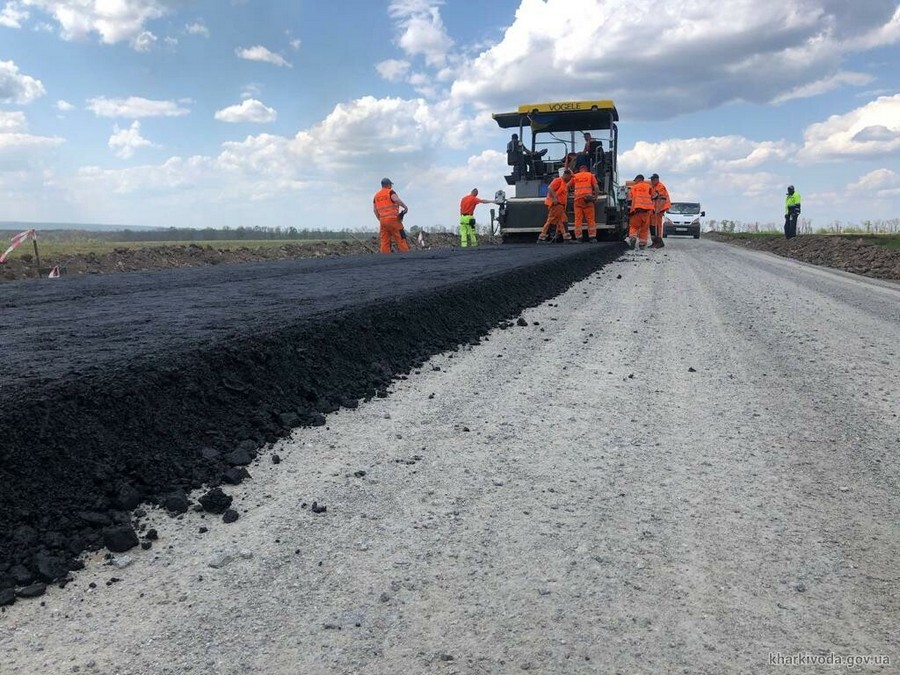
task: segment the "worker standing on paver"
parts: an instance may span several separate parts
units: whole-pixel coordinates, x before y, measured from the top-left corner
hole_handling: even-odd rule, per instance
[[[795,189],[793,185],[788,185],[785,202],[785,219],[784,230],[786,238],[790,239],[796,237],[797,231],[797,222],[801,209],[801,195]]]
[[[653,203],[650,192],[650,184],[645,182],[643,174],[637,174],[633,180],[627,183],[630,195],[629,220],[629,234],[625,241],[633,251],[637,242],[641,250],[645,249],[649,241],[650,236],[649,232],[651,215],[653,208]]]
[[[391,253],[391,242],[393,242],[399,252],[409,251],[409,247],[402,233],[403,226],[402,217],[409,209],[392,188],[393,182],[388,178],[383,178],[381,182],[381,188],[375,195],[373,199],[373,211],[380,224],[380,253]]]
[[[665,212],[671,207],[671,203],[669,193],[666,187],[659,179],[659,175],[655,173],[650,176],[650,193],[653,204],[653,208],[650,225],[652,245],[653,248],[661,248],[665,245],[663,241],[663,221]]]
[[[466,247],[470,246],[473,247],[477,246],[477,239],[476,235],[474,211],[478,204],[492,203],[492,200],[486,200],[478,197],[478,189],[476,188],[462,198],[460,204],[460,247]]]
[[[599,185],[597,179],[586,164],[581,164],[578,171],[573,175],[572,180],[574,187],[574,221],[575,239],[580,241],[582,237],[582,222],[586,220],[587,228],[587,235],[589,239],[595,239],[597,234],[596,227],[595,202],[599,194]]]
[[[556,229],[555,235],[561,235],[564,240],[573,240],[566,227],[567,221],[566,208],[569,183],[572,178],[572,171],[566,168],[562,174],[549,183],[544,204],[548,207],[547,219],[538,238],[539,242],[547,242],[550,225],[555,225]]]

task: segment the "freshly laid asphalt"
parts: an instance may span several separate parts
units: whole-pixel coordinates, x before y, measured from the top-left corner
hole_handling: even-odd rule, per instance
[[[0,303],[0,334],[4,373],[0,383],[0,590],[63,579],[81,551],[110,543],[110,531],[128,530],[135,522],[130,514],[136,501],[156,502],[176,511],[185,508],[184,494],[202,485],[219,485],[228,470],[239,469],[262,446],[286,435],[295,426],[325,424],[324,414],[381,394],[388,382],[424,362],[432,354],[479,340],[492,327],[561,292],[621,254],[621,244],[484,247],[474,250],[439,250],[389,256],[363,256],[4,283]]]

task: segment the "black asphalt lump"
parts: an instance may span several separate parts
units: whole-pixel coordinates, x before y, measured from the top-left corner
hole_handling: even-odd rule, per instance
[[[294,426],[321,426],[329,413],[387,390],[393,379],[421,367],[431,355],[477,341],[496,324],[513,320],[525,309],[550,299],[620,255],[620,243],[589,247],[485,247],[473,252],[427,251],[401,256],[361,256],[62,278],[49,283],[31,279],[4,283],[7,304],[0,317],[4,362],[0,401],[0,591],[28,586],[32,579],[49,582],[81,567],[80,553],[107,545],[122,550],[138,545],[132,511],[138,504],[150,502],[180,514],[190,508],[192,491],[205,488],[209,510],[220,513],[230,508],[214,489],[250,476],[246,469],[264,447],[288,435]]]

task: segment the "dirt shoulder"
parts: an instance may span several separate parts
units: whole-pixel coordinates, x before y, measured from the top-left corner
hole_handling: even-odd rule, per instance
[[[813,264],[832,268],[874,278],[900,281],[900,250],[873,243],[873,237],[846,235],[803,235],[790,240],[777,237],[747,237],[711,232],[704,233],[704,237],[712,240],[763,251]]]
[[[210,266],[214,265],[296,259],[323,258],[379,252],[377,236],[352,240],[315,242],[286,242],[280,246],[258,247],[218,247],[213,244],[188,243],[176,245],[116,248],[110,253],[67,254],[54,256],[41,256],[41,276],[46,276],[49,269],[59,264],[62,275],[104,274]],[[37,271],[31,255],[13,256],[0,267],[0,282],[37,277]],[[414,241],[409,242],[412,248],[454,248],[459,246],[458,236],[453,234],[426,234],[425,247]],[[482,244],[497,243],[500,239],[483,235],[479,239]]]

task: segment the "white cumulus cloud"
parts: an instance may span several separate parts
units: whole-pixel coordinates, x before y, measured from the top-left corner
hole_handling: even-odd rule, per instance
[[[25,131],[27,128],[27,124],[25,114],[20,111],[9,112],[0,110],[0,133],[9,133]]]
[[[220,204],[224,193],[232,202],[287,199],[308,188],[348,195],[346,203],[351,204],[353,213],[344,212],[346,226],[372,225],[371,199],[382,175],[391,175],[398,181],[408,182],[434,166],[435,150],[444,143],[443,129],[456,126],[453,116],[459,114],[456,109],[439,110],[420,99],[411,99],[364,97],[336,106],[324,120],[291,136],[260,134],[224,144],[216,156],[172,157],[162,164],[118,169],[83,168],[72,188],[73,192],[95,196],[103,202],[107,194],[169,194],[190,188],[195,199],[207,198]],[[348,186],[345,172],[351,168],[361,179]],[[498,167],[496,181],[503,181]],[[204,198],[196,190],[208,190]],[[450,216],[457,204],[451,204]]]
[[[640,141],[630,150],[620,154],[619,167],[628,174],[642,172],[646,175],[655,172],[662,174],[699,172],[720,173],[753,169],[767,162],[783,160],[790,156],[796,149],[793,145],[784,141],[754,141],[738,135],[725,136],[671,139],[655,143]]]
[[[112,134],[107,143],[117,156],[123,159],[128,159],[132,157],[137,149],[144,147],[153,146],[153,143],[142,137],[140,132],[141,126],[139,121],[135,120],[129,128],[121,129],[116,125]]]
[[[871,158],[896,154],[900,149],[900,93],[892,96],[883,96],[843,115],[834,115],[822,122],[810,125],[804,132],[804,145],[797,157],[802,161],[838,160],[852,158]]]
[[[789,91],[775,97],[772,102],[779,103],[794,99],[809,98],[838,88],[844,85],[848,85],[858,87],[867,85],[873,81],[874,77],[866,73],[848,72],[842,71],[813,82],[805,83],[797,86]]]
[[[292,64],[287,61],[280,55],[272,52],[263,46],[259,45],[247,48],[239,48],[235,50],[235,54],[240,58],[251,61],[266,62],[278,66],[291,68]]]
[[[843,65],[847,57],[873,43],[886,44],[898,41],[896,0],[870,0],[862,4],[829,0],[731,0],[726,3],[674,0],[656,4],[652,11],[636,11],[628,0],[522,0],[513,21],[499,41],[460,67],[451,91],[455,99],[498,110],[533,100],[538,90],[540,100],[612,98],[628,119],[663,119],[739,101],[761,104],[816,94],[838,87],[858,86],[869,82],[868,74],[844,72]]]
[[[215,112],[214,119],[221,121],[235,123],[246,122],[265,123],[274,122],[277,118],[277,112],[272,108],[266,106],[258,100],[251,98],[246,98],[240,104],[230,106]]]
[[[166,100],[154,100],[138,97],[131,97],[124,99],[113,99],[102,97],[88,99],[87,108],[98,117],[116,118],[177,117],[189,114],[189,109],[182,107],[181,102]]]
[[[55,106],[59,112],[69,112],[75,109],[75,106],[65,100],[60,99],[56,102]]]
[[[847,192],[851,195],[859,195],[864,194],[873,195],[877,198],[887,198],[900,196],[900,174],[893,170],[884,168],[880,168],[865,174],[855,181],[847,185]]]
[[[78,40],[85,39],[96,33],[104,44],[114,44],[124,41],[133,41],[146,30],[145,25],[150,22],[166,15],[182,4],[179,0],[20,0],[21,5],[34,8],[47,14],[58,23],[60,35],[66,40]]]
[[[388,14],[395,20],[399,32],[398,45],[409,56],[423,56],[427,64],[433,66],[441,66],[445,63],[448,51],[452,48],[454,43],[447,33],[440,15],[439,7],[444,3],[438,0],[395,0],[389,5]]]
[[[28,126],[25,114],[21,111],[6,111],[0,110],[0,176],[5,171],[18,169],[27,166],[35,152],[55,148],[64,143],[65,139],[58,137],[35,136],[28,133]]]
[[[393,82],[400,81],[406,74],[409,70],[411,65],[408,61],[395,59],[390,59],[377,63],[375,67],[378,73],[386,80]]]
[[[151,51],[157,42],[158,38],[150,31],[143,31],[131,39],[131,45],[134,50],[140,52],[147,52]]]
[[[198,21],[186,25],[185,30],[188,34],[193,35],[198,35],[204,37],[209,37],[210,33],[208,29],[203,22]]]
[[[7,3],[0,11],[0,26],[4,26],[10,28],[21,28],[23,22],[27,20],[29,15],[20,2],[12,1]]]
[[[0,61],[0,103],[13,103],[22,105],[27,104],[44,95],[46,91],[41,81],[19,72],[18,66],[12,61]]]

